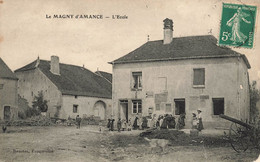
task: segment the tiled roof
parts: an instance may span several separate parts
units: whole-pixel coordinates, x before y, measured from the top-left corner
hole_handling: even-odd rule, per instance
[[[60,75],[56,75],[50,72],[50,61],[40,60],[38,67],[58,88],[62,93],[62,94],[69,95],[89,96],[90,97],[112,98],[112,84],[102,77],[92,72],[85,68],[77,66],[65,64],[60,63]],[[37,60],[21,68],[16,70],[15,72],[19,72],[24,71],[35,69],[36,67]]]
[[[208,35],[203,36],[194,36],[174,38],[170,44],[163,44],[163,40],[149,41],[138,48],[122,57],[115,60],[109,63],[115,64],[122,63],[142,62],[155,61],[171,60],[188,59],[209,58],[230,57],[235,57],[240,56],[244,59],[249,69],[250,65],[245,55],[243,55],[226,47],[217,46],[217,40],[214,36]]]
[[[18,80],[18,79],[15,75],[5,63],[0,57],[0,78],[9,79]]]
[[[95,73],[103,77],[109,81],[111,84],[112,82],[112,75],[113,74],[102,71],[96,71]]]

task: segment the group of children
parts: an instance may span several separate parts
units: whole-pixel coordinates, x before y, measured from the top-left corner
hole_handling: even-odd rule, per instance
[[[176,124],[175,120],[175,116],[174,118],[171,114],[160,115],[157,117],[155,113],[153,116],[148,116],[142,117],[142,116],[137,114],[133,122],[133,125],[131,119],[128,120],[119,118],[116,123],[117,128],[118,132],[123,131],[131,131],[132,129],[135,130],[139,129],[140,130],[148,128],[165,129],[172,129],[176,128],[179,129],[183,129],[185,125],[185,114],[180,114],[179,118],[178,119]],[[115,119],[108,119],[107,128],[109,128],[109,131],[114,131],[114,125]]]
[[[179,129],[183,129],[185,125],[185,113],[181,113],[178,119],[176,124],[175,119],[171,114],[160,115],[157,117],[154,113],[153,117],[149,116],[143,117],[142,116],[137,114],[134,120],[133,126],[132,123],[131,118],[127,121],[126,119],[122,119],[122,120],[119,118],[116,124],[118,132],[123,131],[131,131],[133,127],[134,131],[135,130],[139,129],[140,130],[148,128],[167,129],[172,129],[176,128]],[[199,109],[198,108],[197,113],[192,113],[193,117],[192,124],[192,129],[196,129],[200,131],[204,128],[202,122],[201,112],[203,112]],[[115,119],[108,119],[107,128],[109,128],[109,131],[114,131],[114,125]],[[80,128],[81,118],[77,114],[76,121],[77,126],[78,130]]]
[[[119,133],[121,130],[124,131],[126,130],[131,131],[132,127],[131,120],[130,118],[127,123],[127,120],[124,119],[122,120],[119,118],[117,122],[117,129]],[[109,131],[114,131],[114,123],[115,119],[108,119],[107,128],[109,128]]]
[[[156,115],[143,117],[142,116],[137,114],[132,125],[131,119],[128,120],[119,118],[116,124],[118,132],[127,130],[130,131],[133,129],[135,130],[139,129],[140,130],[148,128],[165,129],[175,129],[173,128],[179,129],[183,129],[185,126],[185,113],[181,113],[183,114],[180,114],[177,120],[177,122],[175,122],[175,117],[174,117],[170,114],[160,115],[157,117]],[[199,109],[198,108],[197,113],[192,113],[193,117],[192,124],[192,129],[196,129],[200,131],[204,128],[202,122],[201,112],[203,112]],[[114,130],[114,119],[108,119],[108,123],[107,126],[111,132]]]

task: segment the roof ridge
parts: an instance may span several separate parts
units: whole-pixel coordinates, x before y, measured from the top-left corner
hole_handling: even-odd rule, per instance
[[[212,35],[197,35],[195,36],[185,36],[173,37],[173,39],[186,38],[199,37],[209,37],[216,38]],[[163,39],[158,39],[156,40],[150,40],[147,42],[154,42],[159,41],[163,41]]]
[[[222,57],[227,56],[225,57],[230,57],[230,55],[235,56],[241,56],[241,54],[232,49],[227,47],[220,46],[217,44],[217,40],[213,35],[209,34],[207,35],[188,36],[182,37],[174,37],[171,43],[164,45],[162,40],[149,41],[141,45],[141,46],[130,52],[113,61],[109,62],[111,64],[136,62],[152,61],[169,60],[169,58],[174,59],[184,59],[205,58]],[[250,66],[248,63],[247,65],[249,68]]]

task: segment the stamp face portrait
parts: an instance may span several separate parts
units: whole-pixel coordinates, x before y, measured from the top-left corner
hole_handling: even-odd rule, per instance
[[[230,46],[249,48],[252,48],[254,43],[255,22],[256,18],[257,7],[256,6],[252,6],[241,4],[242,5],[236,4],[229,4],[223,3],[222,15],[221,22],[219,37],[219,45]]]

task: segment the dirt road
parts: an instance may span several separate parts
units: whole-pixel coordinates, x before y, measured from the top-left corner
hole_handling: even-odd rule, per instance
[[[221,161],[254,161],[258,156],[258,151],[254,149],[249,150],[245,153],[237,154],[229,145],[229,144],[220,137],[216,138],[207,138],[196,141],[183,140],[182,142],[171,142],[164,152],[160,148],[152,149],[149,147],[149,143],[139,136],[140,131],[122,132],[110,132],[106,131],[102,132],[98,132],[98,127],[94,126],[87,126],[77,130],[75,127],[55,126],[51,127],[8,127],[8,133],[0,133],[0,160],[3,161],[103,161],[150,161]]]

